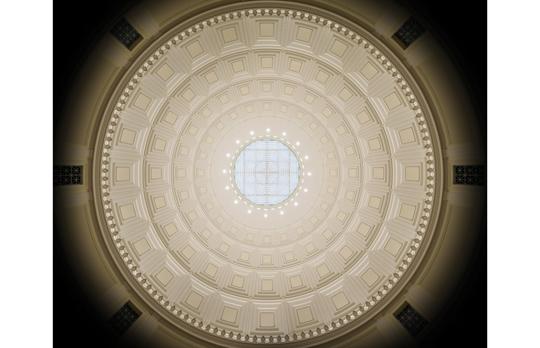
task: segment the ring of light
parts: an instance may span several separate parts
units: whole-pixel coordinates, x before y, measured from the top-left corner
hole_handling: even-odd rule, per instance
[[[246,141],[245,144],[236,150],[229,165],[229,180],[235,194],[243,203],[253,208],[267,210],[281,209],[289,204],[291,200],[299,195],[305,182],[304,173],[305,166],[301,155],[297,150],[295,145],[290,142],[284,137],[279,137],[275,135],[259,135],[261,136],[251,138],[251,141]],[[298,183],[285,199],[268,204],[259,204],[248,198],[238,186],[235,177],[236,163],[240,156],[248,146],[260,141],[275,141],[285,145],[288,149],[295,157],[298,163]]]

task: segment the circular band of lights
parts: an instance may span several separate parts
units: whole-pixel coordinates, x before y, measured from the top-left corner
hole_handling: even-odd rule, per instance
[[[229,183],[233,188],[233,192],[238,201],[241,202],[249,208],[248,212],[254,210],[271,211],[277,210],[281,211],[286,207],[301,193],[304,188],[305,178],[305,166],[304,159],[307,155],[299,153],[297,146],[286,138],[286,136],[282,136],[266,134],[266,135],[251,136],[249,140],[245,140],[244,144],[235,150],[234,154],[230,156],[232,159],[229,164],[229,168],[227,171],[229,174]],[[262,140],[275,140],[280,142],[286,146],[296,157],[299,164],[299,173],[298,183],[295,189],[290,193],[288,197],[279,203],[274,205],[266,205],[253,203],[243,194],[237,186],[234,176],[235,168],[235,163],[239,155],[246,147],[255,142]]]
[[[435,167],[433,146],[426,121],[418,101],[405,79],[394,66],[391,61],[367,40],[348,28],[325,18],[307,12],[276,8],[258,8],[231,12],[210,18],[192,26],[174,37],[151,54],[131,78],[115,105],[107,125],[101,149],[101,197],[105,220],[110,234],[118,253],[134,278],[159,305],[184,322],[211,334],[236,341],[255,343],[284,343],[308,339],[329,332],[353,321],[367,311],[388,294],[410,265],[421,244],[431,217],[435,191]],[[252,335],[211,325],[204,325],[202,321],[182,311],[168,301],[161,291],[151,284],[136,266],[123,241],[119,235],[119,231],[110,198],[110,151],[120,115],[136,86],[153,65],[171,48],[206,27],[242,17],[263,17],[265,16],[276,16],[289,17],[321,26],[326,26],[343,38],[362,47],[375,59],[386,68],[405,94],[409,105],[416,115],[416,121],[421,133],[421,139],[426,152],[427,190],[423,208],[416,234],[405,257],[392,277],[382,284],[372,298],[344,314],[338,319],[313,329],[303,330],[289,334],[269,335]]]

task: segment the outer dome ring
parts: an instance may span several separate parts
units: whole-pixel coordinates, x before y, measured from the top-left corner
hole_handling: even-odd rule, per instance
[[[102,199],[101,198],[100,202],[107,201],[107,196],[108,196],[106,191],[100,191],[98,197],[99,195]],[[107,128],[109,130],[105,131],[106,127],[102,127],[102,132],[108,132],[111,130],[113,130],[115,120],[113,119],[112,123]],[[109,157],[105,154],[107,153],[106,150],[103,154],[103,156],[96,156],[96,158],[100,158],[105,162],[107,161],[107,157]],[[104,137],[105,141],[103,145],[104,149],[106,149],[108,145],[108,143],[106,143],[110,140],[105,140],[108,138]],[[434,157],[438,155],[439,155],[437,146],[434,148],[437,150],[433,151],[433,153]],[[100,213],[100,214],[104,219],[106,222],[108,218],[107,213],[104,214]],[[96,168],[100,173],[101,171],[100,164],[96,161]],[[432,216],[429,220],[429,225],[432,226],[433,226],[434,223],[433,218]],[[432,131],[434,130],[432,128],[430,132],[429,132],[432,137],[435,136],[436,138],[436,132]],[[99,179],[98,181],[99,175],[98,175],[94,178],[96,178],[96,187],[99,187]],[[434,196],[437,198],[438,195],[436,190],[434,190]],[[437,170],[435,171],[436,175],[441,176],[438,174],[441,171]],[[120,89],[116,92],[117,96],[120,92],[121,94],[121,89]],[[126,99],[122,97],[121,95],[119,99],[121,100]],[[109,110],[110,110],[115,107],[111,106],[110,105]],[[425,233],[426,236],[430,235],[424,231],[423,234]],[[146,70],[144,69],[145,65],[143,65],[142,71]],[[441,182],[438,180],[441,178],[437,177],[437,182]],[[124,256],[124,253],[121,253],[121,256]],[[434,204],[438,204],[436,200]],[[410,274],[413,272],[409,271],[408,273]],[[403,279],[402,278],[401,282],[404,283]],[[422,119],[422,123],[423,122],[426,120]],[[105,222],[105,227],[108,223]],[[124,250],[120,248],[119,251]],[[140,56],[142,57],[145,55],[144,54]],[[97,210],[101,212],[101,210],[99,209]],[[114,225],[114,223],[112,224],[108,224],[110,225]],[[146,293],[144,296],[148,296]],[[395,288],[393,291],[396,292]],[[417,93],[416,93],[418,95],[422,95]],[[435,160],[434,162],[436,163],[437,161]],[[127,73],[126,76],[129,76]],[[103,188],[106,190],[106,187]],[[437,211],[435,208],[434,211]],[[424,241],[423,244],[426,244]],[[137,288],[135,285],[134,288]],[[148,64],[145,66],[149,66]],[[423,102],[419,102],[419,104],[421,103]],[[114,233],[113,231],[113,235],[114,237]],[[110,241],[110,237],[109,235],[109,239]],[[437,200],[440,200],[440,196],[439,199]],[[422,107],[423,109],[425,108],[423,107]],[[105,231],[105,229],[102,230]],[[133,72],[133,67],[132,70]],[[113,100],[115,99],[110,99]],[[428,122],[430,121],[425,121]]]

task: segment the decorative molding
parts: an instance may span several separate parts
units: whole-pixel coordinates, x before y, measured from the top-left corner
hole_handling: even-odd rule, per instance
[[[279,343],[315,338],[358,319],[389,294],[409,268],[422,243],[433,215],[435,188],[435,149],[422,107],[405,78],[385,55],[365,38],[346,27],[312,13],[274,8],[263,8],[228,12],[211,18],[178,33],[151,54],[130,79],[112,110],[101,143],[101,186],[98,192],[112,243],[137,283],[163,308],[179,320],[213,335],[233,340],[260,343]],[[325,163],[308,183],[320,197],[329,197],[329,201],[306,199],[305,223],[294,230],[294,249],[286,249],[289,221],[271,230],[230,210],[226,219],[219,214],[228,202],[212,186],[222,169],[218,164],[225,146],[233,146],[232,130],[267,112],[285,115],[269,120],[304,138],[302,146],[323,151],[308,152],[312,163]],[[255,225],[253,237],[247,232],[235,237],[234,220],[240,225]],[[299,30],[278,30],[284,26]],[[222,205],[217,211],[212,201]]]

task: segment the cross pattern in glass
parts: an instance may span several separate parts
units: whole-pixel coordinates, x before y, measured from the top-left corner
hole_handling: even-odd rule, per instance
[[[295,191],[299,181],[300,169],[300,165],[296,156],[287,145],[278,140],[265,139],[252,142],[241,151],[236,159],[234,167],[234,180],[238,189],[244,197],[253,203],[259,205],[275,205],[284,201]]]

